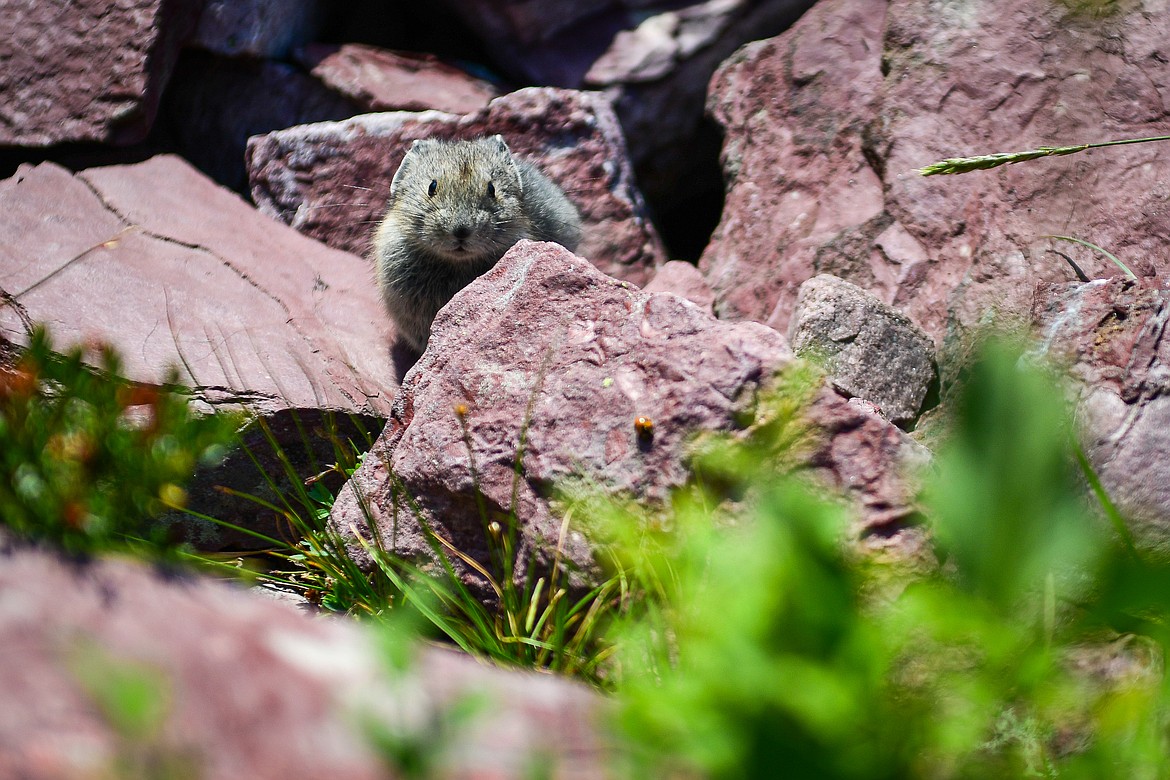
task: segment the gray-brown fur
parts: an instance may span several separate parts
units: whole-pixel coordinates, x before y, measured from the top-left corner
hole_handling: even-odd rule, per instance
[[[425,349],[435,314],[461,289],[491,268],[515,242],[525,238],[557,242],[574,251],[581,235],[579,214],[561,190],[533,165],[515,159],[501,135],[469,141],[415,140],[393,178],[388,210],[375,235],[373,247],[378,282],[385,305],[403,341],[420,352]]]

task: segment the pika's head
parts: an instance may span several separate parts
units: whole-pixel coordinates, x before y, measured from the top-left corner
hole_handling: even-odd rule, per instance
[[[409,223],[412,237],[432,254],[453,263],[470,263],[497,259],[525,234],[527,227],[524,216],[520,172],[503,136],[495,136],[468,141],[415,140],[405,156],[391,183],[390,207]]]

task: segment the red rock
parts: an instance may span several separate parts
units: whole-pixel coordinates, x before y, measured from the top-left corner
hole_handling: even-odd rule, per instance
[[[95,168],[74,175],[52,164],[21,168],[17,175],[0,183],[0,235],[9,236],[0,246],[0,287],[16,304],[0,310],[0,338],[22,344],[28,321],[47,323],[60,346],[97,339],[113,344],[124,358],[126,378],[150,384],[162,382],[168,366],[177,366],[198,397],[209,404],[242,403],[263,413],[286,409],[326,409],[363,414],[385,413],[395,388],[395,373],[389,357],[389,326],[371,282],[372,271],[361,258],[324,247],[258,214],[235,195],[214,184],[177,157],[163,156],[136,165]]]
[[[1165,454],[1170,451],[1170,346],[1164,336],[1170,313],[1169,293],[1118,278],[1083,284],[1041,285],[1037,290],[1035,316],[1041,338],[1040,353],[1068,369],[1073,381],[1070,389],[1085,450],[1110,497],[1145,544],[1165,549],[1170,543],[1170,465]]]
[[[642,288],[647,292],[669,292],[686,299],[698,306],[706,313],[712,313],[714,294],[702,274],[693,264],[682,261],[669,261],[659,268],[653,279]]]
[[[831,273],[872,291],[888,302],[891,297],[868,277],[868,243],[859,236],[860,249],[847,245],[850,238],[871,229],[875,237],[890,224],[883,214],[882,182],[862,154],[862,132],[877,110],[881,75],[882,35],[887,4],[878,0],[823,0],[779,38],[748,44],[722,65],[711,81],[708,107],[727,133],[722,158],[728,182],[723,218],[699,263],[717,293],[716,311],[722,318],[766,321],[785,330],[799,284],[817,273]]]
[[[646,217],[640,193],[636,191],[620,128],[606,99],[593,93],[530,87],[495,99],[484,111],[462,117],[436,112],[372,114],[341,122],[302,126],[257,137],[250,140],[247,158],[253,198],[261,210],[334,247],[365,254],[373,231],[384,213],[392,177],[411,141],[420,137],[468,138],[502,133],[516,155],[535,161],[562,187],[581,212],[584,236],[578,250],[606,273],[642,285],[664,258],[661,243]]]
[[[394,336],[372,282],[372,271],[363,259],[325,247],[264,216],[175,157],[159,157],[138,165],[95,168],[74,175],[50,163],[23,168],[0,186],[0,264],[0,295],[10,302],[0,309],[0,344],[23,344],[33,322],[47,323],[58,347],[100,341],[112,344],[122,356],[124,376],[141,383],[160,384],[171,366],[178,368],[198,407],[241,407],[263,416],[302,480],[337,459],[328,436],[315,433],[331,411],[339,414],[343,433],[349,430],[346,415],[364,416],[367,429],[377,432],[372,417],[386,416],[399,376],[389,348]],[[287,538],[286,520],[257,504],[216,491],[217,484],[274,502],[273,480],[291,493],[285,466],[259,431],[248,437],[263,474],[240,452],[216,472],[201,475],[192,488],[191,509],[279,538]],[[264,543],[188,517],[183,525],[186,538],[204,549],[245,548]]]
[[[513,480],[520,433],[530,412],[515,508],[522,524],[521,565],[535,549],[545,565],[561,532],[561,520],[549,502],[550,491],[575,478],[652,503],[667,499],[672,488],[688,480],[687,444],[694,432],[738,430],[758,388],[793,359],[782,335],[755,323],[722,323],[676,295],[645,292],[606,276],[555,244],[520,242],[494,268],[455,296],[436,318],[428,350],[405,379],[386,429],[334,506],[332,522],[342,530],[367,527],[362,496],[386,546],[411,559],[430,555],[414,510],[461,551],[487,559],[477,490],[491,519],[513,507]],[[849,492],[881,524],[906,513],[905,489],[893,490],[905,436],[882,418],[851,406],[827,388],[817,402],[816,422],[832,433],[812,458],[829,482]],[[579,528],[568,529],[565,556],[582,572],[593,572],[590,546]],[[393,499],[388,468],[415,504]],[[654,431],[648,436],[634,424],[640,416],[651,419]],[[466,437],[456,408],[465,410]],[[469,467],[468,440],[475,463],[474,476]]]
[[[308,62],[314,75],[330,87],[351,100],[366,112],[435,110],[458,114],[466,114],[484,109],[499,93],[493,86],[441,61],[432,55],[396,52],[360,44],[346,44],[339,47],[318,47],[309,51]]]
[[[1045,0],[1015,0],[970,6],[963,14],[943,13],[926,0],[823,0],[785,34],[741,49],[713,78],[709,105],[726,130],[724,162],[730,183],[723,220],[700,263],[716,291],[719,315],[787,326],[799,283],[819,273],[832,273],[878,295],[915,320],[938,341],[950,325],[956,335],[999,314],[1026,319],[1035,281],[1068,279],[1072,275],[1043,235],[1074,233],[1130,260],[1140,276],[1162,276],[1170,213],[1163,208],[1170,161],[1153,145],[1056,158],[953,177],[921,178],[914,170],[941,158],[1163,133],[1168,116],[1162,98],[1169,75],[1161,63],[1170,16],[1119,9],[1106,24]],[[1115,272],[1086,249],[1061,245],[1094,274]]]
[[[166,776],[196,776],[209,780],[253,778],[382,778],[403,776],[374,749],[365,730],[370,724],[420,742],[435,740],[444,751],[435,768],[444,777],[521,777],[536,761],[548,761],[558,777],[598,777],[608,754],[596,723],[606,710],[603,700],[584,687],[550,676],[493,669],[451,651],[419,647],[405,669],[396,669],[367,629],[345,621],[316,619],[234,587],[189,576],[165,576],[125,559],[70,564],[45,553],[10,549],[0,555],[0,684],[5,692],[0,714],[0,776],[34,779],[155,775],[167,766]],[[142,735],[120,734],[91,689],[115,674],[146,676],[158,697],[159,716]],[[445,741],[435,731],[446,713],[469,697],[483,698],[483,708]]]
[[[131,0],[114,4],[100,0],[80,0],[64,3],[0,0],[0,133],[0,145],[39,147],[76,141],[127,144],[142,140],[153,122],[161,93],[184,38],[190,33],[202,3],[198,0]]]

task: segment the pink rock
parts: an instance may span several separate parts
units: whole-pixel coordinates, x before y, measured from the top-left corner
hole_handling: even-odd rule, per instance
[[[0,187],[0,267],[0,345],[22,345],[33,323],[46,323],[58,347],[102,341],[113,345],[123,358],[123,375],[137,382],[159,385],[174,366],[197,407],[243,408],[262,415],[302,480],[337,458],[328,437],[308,434],[321,427],[329,412],[337,412],[342,437],[351,435],[348,415],[366,416],[366,428],[378,430],[370,418],[386,416],[400,376],[390,349],[394,336],[372,282],[372,270],[361,258],[323,246],[262,215],[176,157],[158,157],[137,165],[96,168],[74,174],[50,163],[20,169]],[[255,429],[248,438],[262,474],[245,453],[235,452],[219,471],[200,475],[191,489],[191,509],[282,539],[287,536],[285,519],[255,503],[216,491],[217,484],[274,502],[273,480],[291,493],[285,463]],[[188,517],[183,526],[185,538],[204,549],[245,548],[264,543]]]
[[[313,48],[308,58],[313,74],[334,90],[352,100],[366,112],[435,110],[458,114],[466,114],[484,109],[499,93],[493,86],[441,61],[432,55],[396,52],[360,44],[345,44],[330,51],[324,47]]]
[[[202,4],[196,0],[131,0],[114,4],[100,0],[81,0],[65,3],[0,0],[0,137],[0,145],[42,147],[67,142],[100,142],[127,144],[142,140],[153,122],[161,93],[182,42],[191,31]]]
[[[444,777],[519,777],[540,760],[561,777],[599,777],[608,754],[596,723],[607,710],[603,701],[586,688],[555,677],[494,669],[451,651],[419,647],[405,669],[395,668],[368,630],[347,621],[318,619],[234,587],[189,576],[166,576],[126,559],[73,564],[39,551],[0,551],[0,678],[5,704],[0,709],[0,776],[36,779],[149,775],[169,766],[168,776],[196,776],[207,779],[340,777],[362,779],[400,776],[392,760],[376,751],[365,728],[373,726],[408,740],[435,742],[442,750],[435,769]],[[142,735],[119,734],[107,698],[93,693],[116,674],[147,679],[158,698],[159,714]],[[436,732],[455,706],[471,697],[482,698],[484,704],[466,724],[448,719],[449,739]]]
[[[767,321],[784,330],[800,283],[820,272],[831,273],[873,291],[875,280],[861,277],[869,271],[868,244],[857,231],[884,229],[882,183],[862,153],[862,131],[878,110],[882,40],[887,3],[870,0],[823,0],[780,37],[748,44],[722,65],[711,81],[707,106],[726,131],[723,162],[728,182],[723,218],[700,262],[717,295],[716,311],[723,318]]]
[[[406,377],[385,430],[333,508],[332,523],[344,530],[367,528],[364,503],[386,546],[409,559],[430,556],[414,510],[460,550],[487,560],[478,490],[489,518],[499,518],[513,507],[513,478],[521,433],[530,412],[515,508],[522,525],[521,566],[533,550],[546,565],[561,534],[561,518],[549,501],[550,492],[576,478],[650,502],[662,501],[688,478],[687,443],[695,432],[738,430],[757,390],[793,358],[781,334],[755,323],[723,323],[675,295],[645,292],[605,275],[557,245],[522,241],[496,267],[461,292],[438,314],[427,351]],[[883,524],[906,514],[906,490],[892,488],[906,437],[884,419],[849,406],[847,401],[826,388],[816,403],[816,422],[833,433],[813,455],[813,465],[862,504],[864,517]],[[565,535],[565,555],[578,572],[593,573],[591,548],[580,527],[569,527]],[[638,429],[639,417],[650,418],[653,432]]]
[[[659,268],[653,279],[642,288],[647,292],[669,292],[686,299],[698,306],[706,313],[712,313],[714,294],[703,275],[693,264],[682,261],[669,261]]]
[[[1071,391],[1085,449],[1106,490],[1145,544],[1165,549],[1170,543],[1170,465],[1165,454],[1170,451],[1170,346],[1163,337],[1170,312],[1168,292],[1117,278],[1084,284],[1041,285],[1037,290],[1035,316],[1041,331],[1041,353],[1069,370],[1073,380]]]
[[[334,247],[357,253],[367,253],[372,233],[385,211],[390,181],[411,141],[422,137],[467,138],[502,133],[517,156],[533,160],[564,189],[581,213],[584,233],[579,251],[606,273],[642,285],[665,258],[660,241],[646,217],[642,198],[635,186],[620,127],[607,101],[599,94],[532,87],[497,98],[483,111],[463,117],[437,112],[371,114],[340,122],[303,126],[256,137],[250,140],[247,159],[253,198],[261,210]]]
[[[162,156],[134,165],[90,169],[75,175],[50,163],[19,169],[17,175],[0,183],[0,236],[0,288],[12,303],[0,310],[0,339],[23,344],[29,322],[45,322],[60,346],[99,340],[111,343],[123,355],[126,378],[157,385],[173,365],[201,400],[211,404],[242,403],[266,414],[284,409],[326,409],[363,414],[385,413],[397,385],[388,347],[391,335],[366,262],[355,256],[324,247],[263,216],[176,157]]]
[[[1015,0],[970,6],[963,15],[941,12],[926,0],[823,0],[782,36],[750,45],[726,63],[712,81],[709,105],[726,130],[724,163],[730,183],[723,220],[700,263],[716,291],[719,315],[787,326],[799,284],[818,273],[831,273],[874,293],[918,322],[937,342],[950,325],[957,335],[997,314],[1026,318],[1035,281],[1071,279],[1071,273],[1051,248],[1071,254],[1094,275],[1114,272],[1103,258],[1079,247],[1050,245],[1044,234],[1074,234],[1120,254],[1144,277],[1163,275],[1164,237],[1170,230],[1170,213],[1163,209],[1170,161],[1154,144],[1055,158],[952,177],[921,178],[914,170],[941,158],[1163,133],[1168,111],[1163,99],[1170,77],[1161,65],[1170,16],[1121,10],[1106,25],[1046,0]]]

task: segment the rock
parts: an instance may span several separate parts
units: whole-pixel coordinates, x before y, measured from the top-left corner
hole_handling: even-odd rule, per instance
[[[534,553],[541,566],[550,564],[563,522],[548,500],[553,490],[575,479],[655,504],[688,479],[688,445],[695,432],[740,430],[759,389],[793,358],[781,334],[755,323],[722,323],[676,295],[645,292],[606,276],[557,245],[524,241],[512,249],[495,268],[461,291],[437,316],[428,350],[405,379],[387,427],[334,506],[331,523],[344,531],[367,528],[366,507],[386,547],[407,558],[427,560],[430,553],[416,514],[463,552],[487,561],[481,500],[489,522],[515,508],[521,523],[520,566]],[[811,456],[812,465],[858,500],[866,519],[883,525],[907,514],[905,494],[891,489],[906,437],[878,415],[867,414],[826,388],[816,402],[816,424],[834,432]],[[565,560],[587,580],[595,574],[591,547],[579,527],[564,533]],[[513,478],[524,429],[521,476],[513,503]],[[652,420],[652,433],[641,432],[635,423],[640,416]]]
[[[886,417],[897,424],[908,423],[918,416],[930,387],[937,377],[931,340],[909,319],[859,287],[827,274],[821,274],[803,283],[798,294],[790,326],[789,341],[796,354],[822,362],[836,388],[848,396],[862,398],[875,404]]]
[[[516,155],[536,161],[564,189],[581,213],[584,233],[579,251],[606,273],[642,285],[664,259],[662,245],[645,215],[644,206],[635,185],[618,123],[605,99],[597,94],[532,87],[494,99],[484,111],[462,117],[438,112],[399,112],[358,116],[348,121],[303,126],[256,137],[249,142],[247,160],[253,198],[261,210],[334,247],[365,254],[373,232],[384,213],[391,179],[411,141],[420,138],[469,138],[502,133]]]
[[[714,294],[702,274],[693,264],[682,261],[669,261],[659,268],[653,279],[642,288],[647,292],[669,292],[686,299],[698,306],[706,313],[713,313]]]
[[[1041,285],[1036,294],[1035,318],[1042,339],[1037,353],[1067,368],[1072,379],[1071,391],[1084,448],[1105,489],[1144,545],[1170,551],[1170,467],[1165,454],[1170,451],[1170,346],[1164,336],[1170,313],[1168,292],[1117,278],[1082,284]]]
[[[22,168],[0,186],[0,265],[0,343],[23,344],[34,322],[47,324],[59,348],[99,341],[113,345],[122,357],[125,378],[150,385],[162,384],[173,365],[199,408],[242,408],[264,417],[302,479],[336,460],[331,439],[322,431],[335,414],[344,436],[349,414],[376,433],[375,417],[385,417],[397,388],[397,372],[389,349],[393,334],[371,281],[371,268],[358,257],[323,246],[259,214],[233,194],[219,188],[177,157],[158,157],[138,165],[95,168],[74,175],[51,163]],[[242,452],[221,471],[199,477],[190,508],[283,539],[290,535],[283,517],[249,501],[229,498],[214,489],[219,483],[273,501],[272,483],[286,486],[291,478],[261,432],[255,430],[247,440],[265,470],[261,475]],[[203,522],[189,526],[188,539],[207,549],[256,546],[258,541]]]
[[[926,0],[822,0],[786,34],[747,46],[726,63],[712,81],[709,106],[727,133],[723,161],[730,182],[723,219],[700,263],[716,292],[719,315],[787,327],[799,284],[819,273],[832,273],[877,295],[909,316],[938,342],[949,329],[957,342],[972,328],[996,316],[1027,320],[1034,282],[1073,278],[1044,235],[1072,233],[1121,254],[1142,277],[1163,275],[1170,160],[1149,145],[1048,159],[955,177],[920,177],[914,170],[942,158],[1147,135],[1165,119],[1162,53],[1170,28],[1170,17],[1120,5],[1107,23],[1046,0],[1011,0],[942,11]],[[1093,273],[1115,273],[1106,260],[1084,248],[1056,245]]]
[[[214,53],[231,57],[284,58],[293,47],[304,45],[317,36],[321,12],[317,0],[210,0],[204,0],[205,4],[191,43]]]
[[[863,132],[880,106],[882,39],[887,4],[870,0],[822,0],[788,31],[777,38],[748,44],[722,65],[711,80],[707,108],[725,130],[723,162],[728,187],[722,219],[699,263],[716,293],[716,310],[721,318],[757,320],[785,330],[799,284],[820,272],[832,273],[892,300],[881,280],[867,277],[869,245],[863,234],[867,229],[875,236],[890,225],[883,213],[882,182],[862,153]]]
[[[467,114],[484,109],[499,93],[491,84],[444,63],[433,55],[391,51],[361,44],[345,44],[339,47],[318,46],[309,48],[304,59],[314,75],[332,89],[354,102],[365,112],[434,110],[457,114]]]
[[[179,60],[161,107],[160,124],[165,121],[182,156],[218,182],[239,192],[246,192],[248,183],[244,160],[246,144],[250,136],[299,124],[348,118],[359,112],[359,107],[315,78],[287,64],[266,60],[223,58],[199,51],[186,51]]]
[[[445,777],[519,777],[539,763],[562,777],[599,777],[610,750],[596,724],[607,708],[597,694],[556,677],[495,669],[448,650],[419,646],[402,668],[366,628],[346,621],[311,618],[290,607],[228,585],[184,575],[166,575],[125,559],[70,563],[43,552],[10,549],[0,554],[0,682],[7,702],[0,712],[0,776],[21,778],[195,776],[209,780],[249,777],[317,778],[321,777],[378,778],[407,776],[389,752],[378,752],[369,731],[394,733],[408,746],[436,745],[435,770]],[[150,718],[145,722],[118,699],[144,684],[151,694],[135,698]],[[455,709],[473,698],[480,702],[469,720],[457,719]]]
[[[22,168],[15,177],[0,182],[0,235],[9,236],[0,250],[0,288],[11,304],[0,311],[0,338],[23,344],[28,322],[46,322],[61,347],[97,339],[112,344],[122,354],[127,379],[159,385],[172,365],[198,399],[212,406],[241,403],[264,413],[287,409],[320,409],[376,415],[387,411],[396,386],[388,352],[389,327],[371,282],[371,270],[361,258],[324,247],[256,213],[238,197],[212,183],[176,156],[161,156],[136,165],[95,168],[74,175],[53,164]]]
[[[112,5],[104,0],[80,0],[68,3],[30,2],[23,0],[0,0],[0,96],[0,146],[44,147],[67,142],[95,142],[127,144],[142,140],[153,122],[161,94],[183,40],[189,35],[203,2],[196,0],[129,0]]]

